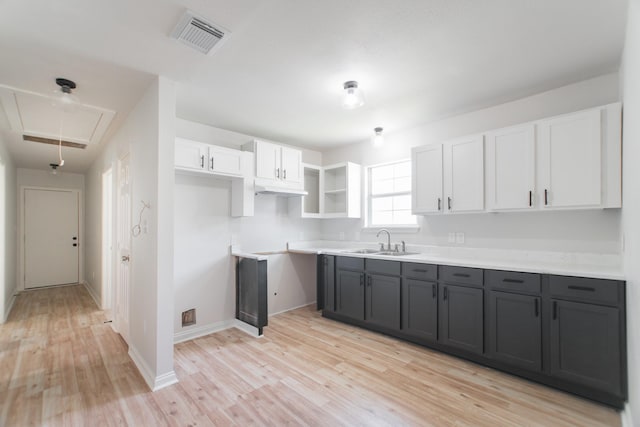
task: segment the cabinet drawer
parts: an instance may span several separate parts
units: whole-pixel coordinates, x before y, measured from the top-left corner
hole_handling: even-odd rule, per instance
[[[577,301],[583,301],[611,305],[616,305],[620,302],[621,296],[619,292],[619,286],[621,282],[617,281],[587,278],[560,276],[549,276],[550,290],[552,297],[556,297],[569,299]]]
[[[492,289],[498,289],[508,291],[536,294],[540,294],[541,290],[541,278],[539,274],[529,273],[525,273],[506,271],[488,270],[486,273],[486,284]]]
[[[439,266],[439,277],[441,281],[457,283],[478,286],[483,286],[483,270],[481,269],[464,267],[448,266]]]
[[[366,273],[377,273],[398,276],[400,275],[400,262],[394,261],[390,261],[374,259],[366,259]]]
[[[437,265],[414,263],[402,263],[402,274],[407,278],[422,280],[433,281],[437,280]]]
[[[362,271],[364,270],[364,258],[346,257],[341,256],[336,258],[336,264],[337,268],[342,269],[346,269]]]

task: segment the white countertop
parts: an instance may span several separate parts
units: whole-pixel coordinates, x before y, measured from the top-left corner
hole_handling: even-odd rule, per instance
[[[572,253],[511,250],[501,250],[482,248],[463,248],[407,245],[407,251],[420,253],[415,255],[394,256],[370,254],[360,254],[348,252],[359,249],[376,249],[378,245],[361,242],[342,242],[317,241],[313,242],[289,242],[287,252],[303,254],[324,254],[365,258],[371,258],[407,262],[424,263],[512,271],[594,278],[616,280],[625,280],[620,254]]]

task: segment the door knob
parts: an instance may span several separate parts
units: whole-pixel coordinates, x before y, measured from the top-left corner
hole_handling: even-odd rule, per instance
[[[129,262],[130,258],[128,255],[125,255],[121,257],[122,262]]]

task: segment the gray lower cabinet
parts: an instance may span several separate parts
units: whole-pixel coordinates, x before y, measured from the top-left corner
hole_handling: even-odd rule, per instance
[[[540,297],[496,291],[490,291],[488,303],[488,347],[487,352],[489,357],[496,360],[533,371],[542,371],[542,329]]]
[[[318,307],[330,311],[335,311],[335,256],[325,255],[321,255],[319,259],[319,275],[318,273],[319,290],[318,301],[322,301],[322,305]]]
[[[364,288],[364,273],[355,271],[337,269],[336,274],[336,312],[342,315],[359,320],[364,320],[365,299]]]
[[[377,274],[367,274],[366,304],[366,313],[365,318],[367,322],[380,326],[396,330],[400,330],[401,294],[401,282],[400,277],[389,276]]]
[[[560,378],[579,384],[619,395],[623,394],[621,379],[621,336],[620,313],[619,308],[585,303],[552,299],[550,338],[550,367],[552,376]]]
[[[439,341],[443,344],[465,350],[469,352],[479,354],[483,353],[483,289],[447,284],[440,284],[439,323]]]
[[[432,341],[437,341],[437,324],[438,314],[437,283],[419,280],[404,278],[402,288],[402,331],[406,334]]]

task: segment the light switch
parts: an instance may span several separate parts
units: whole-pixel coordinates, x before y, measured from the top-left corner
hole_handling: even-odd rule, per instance
[[[457,244],[464,244],[465,240],[465,234],[462,232],[457,232],[455,235],[455,240]]]

